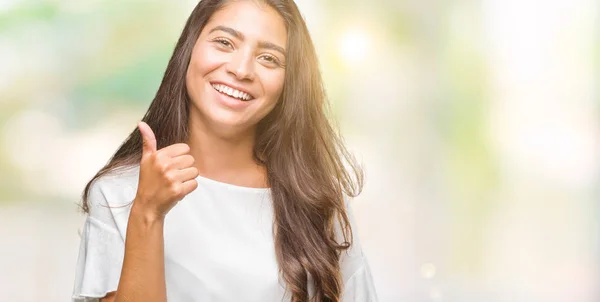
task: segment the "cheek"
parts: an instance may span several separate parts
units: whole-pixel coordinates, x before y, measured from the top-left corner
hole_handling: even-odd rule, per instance
[[[201,93],[200,89],[204,88],[203,82],[205,75],[218,68],[219,65],[222,64],[223,58],[218,56],[204,45],[200,44],[201,45],[196,45],[192,53],[186,74],[186,84],[188,93],[192,99],[196,101],[200,98],[199,94]]]
[[[265,91],[269,98],[271,102],[276,102],[279,98],[283,89],[284,84],[285,72],[283,70],[275,72],[272,72],[264,76],[265,82]]]
[[[212,51],[204,45],[200,44],[195,47],[192,54],[188,68],[187,76],[191,81],[197,80],[210,72],[218,67],[222,63],[223,59],[222,57],[217,55],[214,51]]]

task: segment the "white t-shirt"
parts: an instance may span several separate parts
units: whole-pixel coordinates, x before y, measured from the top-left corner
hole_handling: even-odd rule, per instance
[[[285,283],[279,279],[272,232],[272,202],[269,188],[248,188],[220,182],[199,176],[197,188],[178,203],[166,216],[164,227],[166,296],[170,302],[189,301],[233,302],[246,301],[266,302],[271,301],[290,301],[290,294],[285,292]],[[123,262],[126,231],[132,201],[136,194],[139,174],[139,166],[106,175],[96,180],[91,187],[89,198],[89,212],[81,233],[81,243],[76,268],[73,301],[94,301],[117,289]],[[368,263],[361,249],[348,198],[346,204],[354,236],[354,244],[348,253],[342,252],[340,262],[344,285],[342,302],[377,301],[377,297]],[[309,294],[312,294],[313,286],[309,280]]]

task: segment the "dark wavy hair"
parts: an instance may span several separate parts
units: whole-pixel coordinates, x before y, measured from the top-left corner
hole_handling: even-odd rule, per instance
[[[341,252],[352,246],[352,231],[347,214],[344,195],[355,198],[363,189],[363,172],[345,146],[339,131],[328,118],[330,110],[323,85],[315,49],[305,23],[295,3],[291,0],[259,0],[277,11],[283,19],[287,28],[287,53],[284,86],[281,96],[273,110],[258,123],[253,154],[255,161],[266,168],[272,195],[274,216],[273,232],[276,255],[280,274],[291,293],[292,301],[309,301],[308,280],[312,278],[315,291],[311,301],[340,301],[343,286],[339,262]],[[201,0],[188,19],[167,66],[160,87],[142,120],[154,130],[158,148],[188,141],[189,132],[188,125],[190,101],[187,91],[185,78],[193,47],[200,33],[213,13],[232,0]],[[122,167],[131,167],[139,164],[142,151],[142,138],[139,130],[135,128],[104,167],[87,183],[82,196],[82,210],[89,213],[88,196],[89,190],[94,180]],[[340,244],[336,239],[336,227],[340,228],[343,238]]]

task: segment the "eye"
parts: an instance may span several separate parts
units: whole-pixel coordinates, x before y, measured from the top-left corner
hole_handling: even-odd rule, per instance
[[[230,47],[232,47],[232,43],[227,40],[228,39],[221,38],[217,38],[212,41],[216,42],[217,42],[217,43],[222,45],[223,46],[232,48]]]
[[[271,64],[275,64],[279,66],[281,65],[278,59],[275,57],[271,55],[263,55],[259,58],[262,58],[267,62]]]

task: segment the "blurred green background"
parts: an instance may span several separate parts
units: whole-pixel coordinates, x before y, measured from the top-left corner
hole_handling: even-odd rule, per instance
[[[364,165],[367,177],[365,191],[353,201],[359,236],[368,257],[381,301],[600,301],[600,113],[599,108],[600,2],[591,0],[466,0],[444,1],[400,0],[346,1],[336,0],[297,0],[316,44],[329,97],[349,146]],[[76,205],[84,185],[105,162],[141,118],[156,91],[173,48],[184,23],[197,1],[33,0],[0,0],[0,292],[4,301],[69,301],[79,243],[78,230],[84,221]]]

